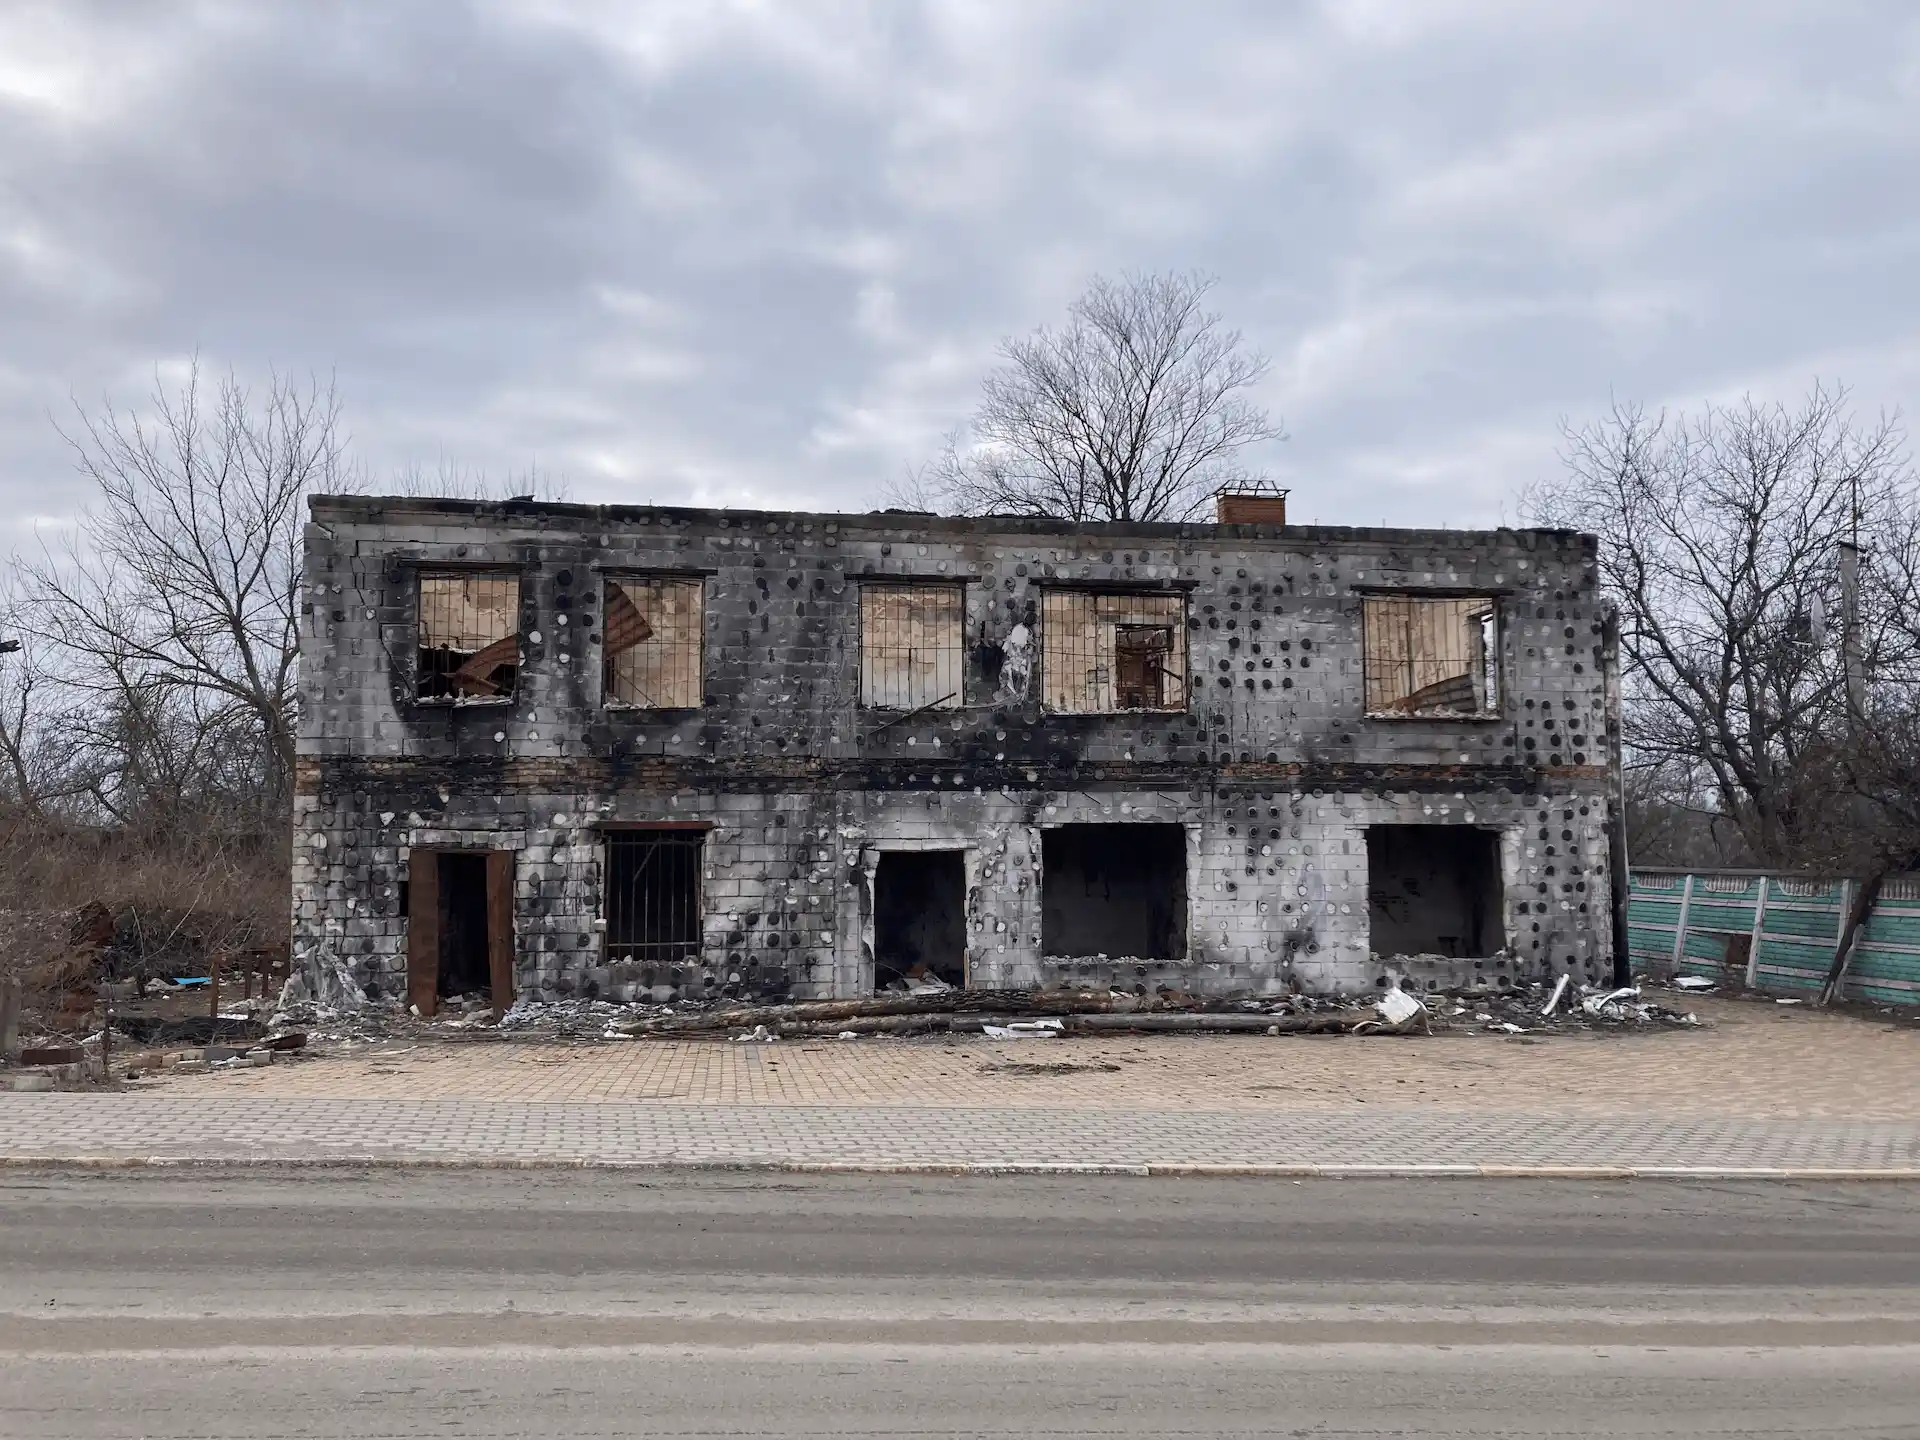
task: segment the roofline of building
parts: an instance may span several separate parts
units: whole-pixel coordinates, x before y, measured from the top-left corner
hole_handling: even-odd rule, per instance
[[[703,529],[783,529],[792,522],[804,521],[841,532],[882,531],[897,534],[905,527],[928,536],[960,537],[995,534],[1039,538],[1218,542],[1224,539],[1284,541],[1292,545],[1341,542],[1478,544],[1509,537],[1530,536],[1553,543],[1584,542],[1591,549],[1595,538],[1570,529],[1501,527],[1487,530],[1300,525],[1133,522],[1073,523],[1047,517],[996,516],[960,517],[910,511],[824,512],[633,505],[602,505],[533,500],[500,501],[431,497],[321,494],[310,497],[310,511],[315,522],[413,519],[443,523],[508,524],[564,524],[573,527],[629,523],[667,524]]]

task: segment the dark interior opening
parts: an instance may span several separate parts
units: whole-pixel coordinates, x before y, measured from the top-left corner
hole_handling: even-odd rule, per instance
[[[1115,632],[1116,664],[1115,684],[1117,703],[1121,709],[1159,709],[1170,703],[1167,687],[1167,663],[1172,650],[1172,631],[1168,626],[1118,625]]]
[[[1725,935],[1722,967],[1724,974],[1723,983],[1744,984],[1747,970],[1752,951],[1752,937],[1750,933],[1737,933]]]
[[[491,994],[488,934],[487,870],[485,853],[443,853],[438,854],[439,940],[438,994],[443,997],[473,993]]]
[[[1428,954],[1472,958],[1491,956],[1505,945],[1498,836],[1494,831],[1458,826],[1390,825],[1367,828],[1371,951],[1382,956]]]
[[[1133,957],[1163,961],[1185,958],[1187,924],[1186,837],[1182,826],[1169,824],[1095,824],[1048,828],[1042,834],[1042,941],[1047,955]]]
[[[699,958],[702,943],[701,864],[703,833],[697,830],[615,831],[608,838],[607,923],[608,960],[675,964]]]
[[[965,880],[963,851],[911,851],[881,853],[875,875],[874,986],[877,991],[911,979],[931,977],[958,988],[965,985]]]

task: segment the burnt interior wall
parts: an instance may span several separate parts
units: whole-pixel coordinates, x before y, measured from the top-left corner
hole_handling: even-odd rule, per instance
[[[1499,838],[1493,831],[1463,826],[1419,825],[1374,825],[1366,831],[1370,941],[1373,952],[1382,956],[1432,954],[1454,957],[1486,957],[1506,946]]]
[[[963,851],[884,851],[878,858],[874,882],[874,989],[879,990],[911,978],[931,976],[953,986],[964,986],[967,936],[965,861]]]
[[[1184,827],[1170,824],[1090,824],[1053,827],[1042,832],[1042,949],[1049,956],[1106,955],[1168,960],[1185,957],[1187,924],[1186,846]]]

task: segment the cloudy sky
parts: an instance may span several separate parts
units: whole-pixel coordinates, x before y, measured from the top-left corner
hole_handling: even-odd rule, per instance
[[[317,371],[337,378],[358,459],[375,481],[410,468],[555,477],[576,500],[864,507],[968,415],[999,338],[1057,318],[1093,272],[1191,268],[1218,276],[1217,307],[1274,361],[1261,397],[1291,434],[1259,460],[1295,487],[1297,516],[1332,523],[1498,523],[1520,485],[1554,468],[1559,418],[1593,416],[1617,396],[1670,405],[1747,392],[1791,399],[1815,376],[1852,383],[1862,409],[1912,405],[1920,388],[1920,8],[1908,3],[1352,0],[1324,3],[1084,0],[791,0],[160,3],[0,0],[0,496],[11,528],[70,513],[85,498],[51,421],[73,401],[134,400],[195,352],[212,369]]]

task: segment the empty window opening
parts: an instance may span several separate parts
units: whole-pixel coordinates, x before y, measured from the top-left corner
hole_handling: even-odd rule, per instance
[[[910,985],[914,981],[937,980],[957,988],[966,985],[965,855],[959,851],[883,852],[879,857],[874,880],[874,990]]]
[[[1042,836],[1042,941],[1047,955],[1129,957],[1162,961],[1185,958],[1187,923],[1186,838],[1183,827],[1169,824],[1092,824],[1045,829]]]
[[[1045,708],[1064,713],[1103,713],[1138,710],[1181,711],[1187,707],[1185,596],[1050,590],[1042,598],[1042,649]]]
[[[673,964],[697,959],[701,952],[701,887],[702,831],[616,831],[607,838],[607,960]]]
[[[1495,832],[1461,826],[1386,825],[1367,828],[1371,950],[1378,955],[1437,955],[1480,959],[1495,954],[1505,946],[1498,836]]]
[[[1373,597],[1364,599],[1366,709],[1369,715],[1384,717],[1463,716],[1494,715],[1499,710],[1497,607],[1492,597]]]
[[[437,996],[445,997],[488,992],[490,985],[486,858],[485,853],[444,853],[438,854],[440,923]]]
[[[606,582],[604,631],[604,690],[607,704],[648,708],[695,708],[703,702],[703,581],[697,578],[629,577]]]
[[[469,573],[422,574],[419,580],[416,698],[423,701],[486,701],[512,697],[516,681],[519,657],[519,579],[511,574]]]
[[[513,899],[514,853],[510,851],[451,851],[419,848],[408,851],[408,878],[401,883],[402,901],[407,918],[408,1000],[421,1015],[434,1014],[442,997],[477,996],[490,1001],[497,1015],[512,1003],[514,986]]]
[[[956,708],[962,703],[964,652],[964,588],[956,584],[871,585],[861,587],[861,703],[866,707],[907,709]]]

